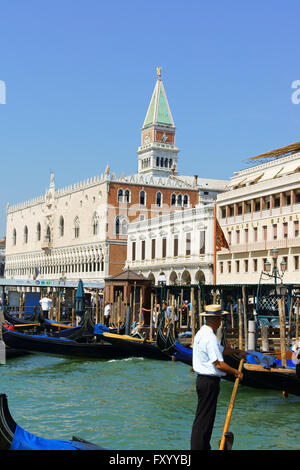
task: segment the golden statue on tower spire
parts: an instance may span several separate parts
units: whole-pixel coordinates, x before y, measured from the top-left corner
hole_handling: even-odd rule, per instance
[[[161,78],[161,67],[157,67],[156,71],[157,71],[158,78]]]

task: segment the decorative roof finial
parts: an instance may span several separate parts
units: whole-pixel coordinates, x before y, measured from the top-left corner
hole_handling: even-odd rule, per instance
[[[49,190],[53,192],[55,191],[54,173],[51,169],[50,174],[50,181]]]
[[[161,79],[161,67],[157,67],[157,70],[156,68],[158,78]]]

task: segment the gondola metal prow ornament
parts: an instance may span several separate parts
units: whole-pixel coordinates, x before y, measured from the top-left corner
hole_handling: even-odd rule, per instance
[[[230,401],[227,414],[225,423],[222,436],[219,447],[219,450],[225,450],[226,438],[226,434],[228,431],[231,417],[233,409],[238,387],[240,380],[239,376],[235,380],[235,381]],[[244,359],[241,359],[239,366],[238,371],[241,372],[243,367],[244,361]]]

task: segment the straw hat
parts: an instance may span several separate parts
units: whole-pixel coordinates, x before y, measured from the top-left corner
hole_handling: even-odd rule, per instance
[[[219,317],[222,315],[229,314],[229,312],[221,310],[221,306],[217,304],[213,304],[209,305],[206,305],[205,310],[206,311],[200,314],[202,316],[208,316],[213,317],[211,316]]]

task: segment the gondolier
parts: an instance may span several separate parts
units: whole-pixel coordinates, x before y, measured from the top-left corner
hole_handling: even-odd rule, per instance
[[[238,354],[242,357],[245,357],[246,353],[238,350],[224,349],[217,338],[216,333],[221,323],[222,315],[229,313],[222,311],[220,305],[206,305],[205,313],[200,314],[206,318],[206,324],[202,326],[195,336],[193,347],[193,369],[197,372],[196,387],[198,398],[198,403],[195,417],[192,429],[191,442],[191,450],[211,450],[210,441],[213,428],[216,412],[217,401],[220,389],[220,379],[228,373],[240,378],[242,380],[243,374],[225,363],[223,358],[223,354]]]
[[[52,301],[50,298],[48,293],[47,292],[44,298],[40,299],[41,311],[39,317],[40,322],[43,323],[45,318],[48,319],[49,317],[49,312],[51,308],[51,305]]]
[[[106,327],[109,327],[109,323],[111,314],[111,307],[109,302],[107,301],[106,300],[104,311],[104,323]]]

